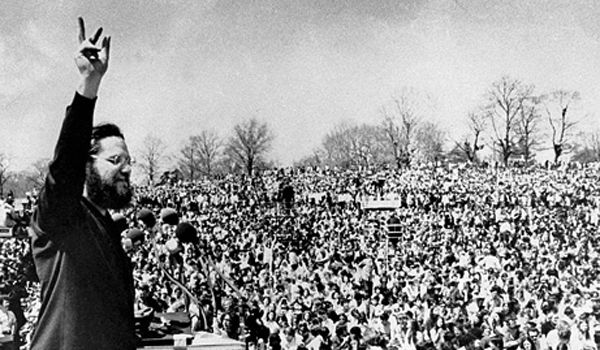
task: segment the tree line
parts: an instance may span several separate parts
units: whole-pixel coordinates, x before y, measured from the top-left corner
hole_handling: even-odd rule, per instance
[[[221,139],[215,131],[205,130],[196,135],[190,135],[176,154],[171,156],[165,155],[166,146],[160,138],[150,134],[144,139],[142,148],[137,152],[139,168],[145,176],[146,183],[155,183],[159,180],[160,170],[164,168],[164,162],[175,164],[171,169],[179,173],[183,178],[193,181],[219,174],[234,173],[244,173],[251,175],[257,170],[273,166],[266,157],[271,148],[275,136],[268,124],[254,117],[243,121],[235,125],[229,138]]]
[[[479,104],[463,118],[468,130],[458,138],[451,137],[445,129],[433,120],[434,106],[433,98],[423,91],[408,87],[401,89],[378,109],[378,123],[355,123],[343,120],[325,134],[320,144],[312,153],[297,161],[295,166],[329,166],[344,169],[389,166],[404,168],[424,163],[461,162],[480,164],[483,160],[482,154],[487,153],[487,162],[495,161],[507,166],[517,161],[526,166],[534,163],[537,152],[552,149],[554,163],[558,163],[567,153],[572,153],[571,159],[582,162],[600,161],[600,132],[578,131],[578,126],[586,121],[582,109],[582,99],[579,92],[561,89],[541,93],[537,92],[535,86],[507,76],[492,82],[482,96]],[[272,167],[274,163],[267,158],[275,136],[269,124],[254,117],[236,124],[228,138],[222,138],[214,131],[205,130],[188,138],[176,155],[170,157],[171,163],[176,163],[175,169],[186,179],[194,180],[219,174],[236,173],[252,174],[256,170]],[[163,143],[157,136],[148,136],[138,154],[140,168],[149,182],[156,182],[161,162],[165,160]]]
[[[582,98],[578,91],[559,89],[547,92],[537,92],[535,86],[505,75],[493,82],[482,95],[480,103],[464,117],[466,132],[457,138],[449,135],[446,129],[433,120],[434,101],[427,93],[409,87],[401,89],[379,108],[377,123],[355,123],[343,120],[325,134],[320,144],[312,153],[297,161],[295,166],[327,166],[345,169],[388,166],[403,168],[425,163],[454,162],[466,162],[478,165],[484,160],[483,154],[487,154],[486,161],[496,161],[508,167],[516,161],[526,165],[534,164],[537,151],[552,150],[554,163],[561,161],[566,154],[571,154],[571,160],[584,163],[600,161],[600,132],[584,128],[586,116],[582,111]],[[145,183],[158,183],[167,170],[178,173],[182,178],[193,181],[220,174],[241,173],[252,175],[255,171],[274,166],[274,162],[268,159],[275,135],[268,123],[253,117],[236,124],[228,137],[220,137],[215,131],[207,130],[188,137],[175,154],[166,155],[166,145],[158,135],[147,135],[143,141],[141,148],[132,152],[139,171],[143,174]],[[39,159],[29,169],[19,172],[11,171],[9,156],[0,152],[0,196],[10,190],[22,194],[26,191],[43,185],[48,159]]]
[[[534,86],[508,76],[504,76],[492,83],[482,97],[479,105],[463,118],[468,130],[458,138],[453,137],[441,126],[432,120],[432,101],[427,95],[410,88],[403,89],[380,108],[380,122],[376,124],[353,124],[346,122],[339,124],[325,136],[321,145],[313,153],[297,163],[303,165],[324,165],[342,167],[368,167],[392,164],[399,168],[425,163],[450,162],[465,162],[481,165],[483,151],[487,149],[487,160],[507,166],[516,163],[527,166],[534,163],[537,152],[544,150],[552,150],[554,164],[560,162],[566,154],[572,153],[571,160],[584,163],[600,161],[600,131],[579,130],[579,124],[585,124],[586,115],[582,111],[582,99],[578,91],[559,89],[538,94]]]

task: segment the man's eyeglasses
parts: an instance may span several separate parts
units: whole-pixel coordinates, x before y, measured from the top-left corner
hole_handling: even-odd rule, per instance
[[[131,165],[136,164],[134,160],[127,156],[116,155],[111,157],[106,158],[98,156],[99,155],[90,155],[91,158],[104,160],[116,166],[121,167],[125,165],[133,166]]]

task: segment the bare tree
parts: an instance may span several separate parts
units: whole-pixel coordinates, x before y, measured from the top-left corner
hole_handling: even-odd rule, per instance
[[[323,159],[327,158],[326,157],[325,152],[323,149],[318,148],[314,150],[313,150],[311,154],[303,157],[299,160],[294,163],[294,167],[309,167],[307,166],[314,167],[319,166],[323,164]]]
[[[264,122],[260,122],[256,118],[252,118],[234,126],[234,134],[230,137],[225,151],[228,157],[236,164],[245,170],[248,175],[252,175],[253,172],[260,163],[264,161],[264,156],[270,149],[274,136],[268,125]]]
[[[178,162],[180,170],[185,177],[192,181],[196,181],[200,172],[200,168],[199,143],[198,136],[190,136],[186,142],[180,150],[180,154]]]
[[[445,155],[445,159],[452,163],[473,162],[468,156],[469,153],[464,152],[464,144],[469,142],[465,136],[464,142],[462,145],[460,142],[455,142],[453,148]]]
[[[212,173],[222,144],[217,134],[212,131],[203,130],[199,135],[190,136],[186,143],[180,151],[179,164],[179,168],[186,177],[193,181],[197,180],[199,174],[204,174],[210,176]]]
[[[368,167],[379,165],[385,161],[385,139],[381,128],[367,124],[357,125],[353,125],[346,122],[337,126],[329,133],[325,137],[323,141],[323,146],[328,164],[344,168],[359,167],[370,168]]]
[[[583,143],[582,147],[576,147],[576,148],[572,157],[572,161],[576,161],[581,163],[600,162],[600,130],[594,130],[596,131],[587,132],[582,135]]]
[[[440,128],[438,124],[429,121],[423,123],[416,134],[415,141],[417,148],[417,153],[421,162],[436,162],[442,160],[444,153],[443,148],[446,138],[446,133]]]
[[[525,100],[529,98],[533,92],[534,87],[531,85],[525,85],[521,81],[505,76],[492,84],[492,88],[488,91],[487,96],[488,103],[487,110],[489,119],[493,129],[493,143],[494,147],[499,154],[506,167],[510,158],[515,152],[518,136],[515,131],[519,114]]]
[[[359,165],[365,168],[381,165],[385,160],[385,139],[381,128],[371,125],[365,124],[361,124],[352,129],[352,144]]]
[[[595,161],[600,161],[600,131],[597,130],[594,132],[589,133],[587,142],[589,147],[591,151],[594,155]]]
[[[10,162],[9,158],[6,154],[2,153],[0,153],[0,197],[4,197],[4,189],[5,185],[14,175],[10,170]]]
[[[534,152],[541,143],[539,137],[540,128],[539,123],[541,116],[539,112],[539,105],[540,99],[537,97],[531,97],[531,98],[524,100],[517,119],[516,126],[516,132],[518,136],[517,147],[518,147],[518,151],[523,157],[525,165],[529,165],[534,156]]]
[[[139,166],[148,180],[149,184],[153,184],[154,182],[164,156],[164,152],[166,147],[161,139],[152,135],[147,135],[143,141],[142,148],[139,153]]]
[[[578,91],[556,90],[543,97],[545,104],[547,114],[552,133],[552,144],[554,152],[554,163],[558,163],[561,156],[565,153],[569,152],[573,147],[571,138],[575,127],[578,121],[574,119],[571,112],[573,107],[580,101],[580,95]]]
[[[332,166],[338,166],[344,168],[348,168],[352,166],[354,159],[352,143],[349,136],[353,127],[347,122],[343,122],[333,127],[335,128],[325,136],[322,143],[327,163]]]
[[[26,173],[27,180],[32,187],[39,189],[44,185],[50,162],[49,158],[42,158],[34,162],[31,167],[31,170]]]
[[[393,97],[391,106],[382,106],[380,112],[383,118],[382,125],[389,147],[398,167],[408,166],[410,163],[415,150],[414,141],[418,127],[425,111],[427,109],[425,105],[428,101],[428,97],[424,96],[413,89],[405,88]]]
[[[470,131],[470,135],[465,135],[462,141],[458,142],[455,142],[455,148],[457,153],[462,153],[462,157],[466,158],[470,163],[478,163],[477,152],[484,148],[481,142],[482,133],[485,131],[486,125],[486,115],[483,113],[469,113],[467,117],[468,125]]]
[[[400,126],[393,115],[389,114],[385,106],[381,110],[382,116],[383,114],[382,129],[385,134],[388,141],[389,148],[395,161],[397,166],[400,168],[404,162],[403,161],[408,150],[402,147],[404,145],[401,141],[402,137],[400,136],[402,135]]]
[[[216,133],[212,131],[203,130],[198,137],[198,142],[201,166],[201,170],[208,176],[212,175],[216,161],[220,153],[222,145],[222,142]]]

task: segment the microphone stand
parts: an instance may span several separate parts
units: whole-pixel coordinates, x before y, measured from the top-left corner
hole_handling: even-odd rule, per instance
[[[181,289],[184,294],[189,298],[190,302],[195,304],[198,309],[203,321],[206,326],[207,322],[207,319],[199,301],[188,288],[179,281],[169,272],[165,266],[165,264],[160,262],[159,256],[160,256],[156,240],[155,229],[151,228],[150,230],[151,234],[151,239],[153,252],[156,257],[158,264],[160,269],[170,282],[174,284]],[[186,312],[189,316],[189,303],[186,303]],[[182,277],[182,274],[179,275]]]

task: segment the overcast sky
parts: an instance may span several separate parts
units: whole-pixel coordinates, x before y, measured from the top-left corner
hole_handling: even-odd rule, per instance
[[[96,121],[111,121],[121,126],[133,153],[147,134],[159,135],[175,153],[188,136],[209,128],[225,138],[236,123],[253,115],[270,123],[276,135],[271,157],[285,166],[313,151],[327,131],[343,120],[374,123],[380,120],[379,108],[406,86],[428,93],[435,108],[431,117],[457,140],[465,130],[465,115],[478,106],[491,83],[506,74],[537,86],[538,93],[560,88],[580,90],[582,98],[579,114],[588,116],[582,128],[589,130],[600,126],[600,2],[593,0],[578,1],[504,0],[359,1],[313,0],[229,1],[213,0],[181,1],[169,0],[61,1],[3,0],[0,17],[0,151],[9,154],[13,168],[23,169],[37,159],[51,156],[66,104],[70,102],[79,78],[72,59],[77,45],[77,16],[84,16],[89,33],[103,25],[105,34],[113,36],[110,67],[102,85],[96,111]]]

